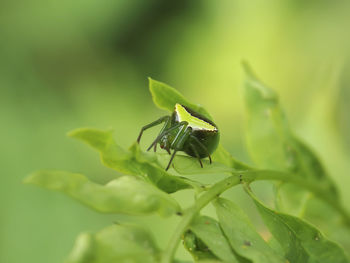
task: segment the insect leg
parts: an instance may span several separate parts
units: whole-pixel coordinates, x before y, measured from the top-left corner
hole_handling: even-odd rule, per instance
[[[176,154],[177,150],[174,150],[172,154],[169,162],[165,170],[167,171],[169,168]]]
[[[184,143],[189,136],[191,132],[191,128],[187,128],[188,122],[184,123],[182,127],[178,133],[172,145],[174,149],[174,151],[167,166],[166,171],[168,170],[175,156],[177,151],[182,148]],[[175,141],[175,145],[174,143]]]
[[[189,124],[185,121],[178,123],[173,126],[169,128],[164,130],[161,134],[159,134],[149,147],[147,150],[148,151],[165,135],[178,128],[184,125],[185,125]]]
[[[168,124],[169,126],[171,119],[169,115],[169,118],[166,119],[165,122],[164,126],[163,126],[158,135],[158,136],[163,133],[164,130],[168,128]],[[154,146],[154,152],[156,152],[157,148],[157,143],[155,143]],[[170,155],[170,152],[169,153]]]
[[[144,131],[150,128],[160,124],[165,121],[169,121],[170,120],[170,116],[164,116],[159,119],[147,125],[146,125],[143,127],[142,128],[139,135],[137,139],[138,144],[139,143],[142,135]]]
[[[212,162],[211,157],[207,149],[200,141],[197,137],[193,136],[190,137],[205,151],[209,159],[211,165]]]
[[[170,148],[175,149],[179,149],[178,144],[178,143],[183,137],[187,131],[187,123],[183,125],[178,132],[175,137],[170,147]]]
[[[203,165],[198,152],[195,146],[194,146],[191,142],[190,147],[196,156],[200,164],[201,168],[203,168]]]

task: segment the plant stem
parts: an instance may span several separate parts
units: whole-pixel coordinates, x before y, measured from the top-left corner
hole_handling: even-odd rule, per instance
[[[276,180],[296,184],[315,194],[315,196],[323,200],[339,212],[342,216],[346,225],[350,226],[350,216],[337,199],[333,199],[326,190],[313,183],[289,173],[276,171],[264,170],[249,170],[251,171],[237,172],[232,172],[232,176],[226,178],[212,186],[211,188],[198,198],[195,204],[187,210],[170,240],[167,247],[163,253],[161,263],[171,263],[181,237],[184,233],[197,213],[209,203],[223,192],[240,183],[241,179],[248,183],[260,180]]]
[[[197,199],[196,203],[190,208],[186,212],[181,220],[169,242],[167,247],[164,252],[161,262],[164,263],[171,263],[175,252],[180,241],[181,237],[187,229],[189,225],[198,212],[210,202],[223,192],[228,189],[240,183],[240,178],[238,174],[235,174],[215,184],[207,191]]]

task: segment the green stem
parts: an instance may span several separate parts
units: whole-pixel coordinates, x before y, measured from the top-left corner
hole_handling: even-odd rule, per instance
[[[187,210],[170,240],[162,256],[162,263],[171,263],[182,235],[188,228],[191,222],[198,212],[223,192],[232,187],[240,183],[240,176],[245,182],[249,183],[260,180],[275,180],[292,183],[300,186],[309,191],[314,193],[318,197],[330,205],[342,215],[346,224],[350,227],[350,216],[338,200],[331,198],[328,193],[327,190],[320,187],[313,183],[289,173],[276,171],[262,170],[250,170],[252,171],[236,172],[232,172],[233,175],[213,185],[211,188],[198,198],[195,204]]]
[[[228,189],[240,183],[240,179],[237,173],[235,175],[228,177],[212,186],[211,188],[198,198],[196,202],[191,208],[187,210],[178,226],[175,231],[169,242],[167,247],[162,257],[162,263],[171,263],[181,237],[187,229],[191,222],[198,212],[210,202],[223,192]]]

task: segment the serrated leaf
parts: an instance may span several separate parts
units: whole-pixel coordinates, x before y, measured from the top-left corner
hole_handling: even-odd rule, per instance
[[[226,262],[230,262],[232,263],[239,262],[233,252],[231,248],[220,227],[219,223],[215,220],[209,217],[205,216],[200,216],[195,219],[190,225],[190,229],[202,242],[206,244],[211,253],[212,253],[218,258]]]
[[[275,238],[280,244],[284,251],[286,257],[290,263],[321,263],[325,262],[340,263],[345,263],[349,262],[345,255],[343,250],[335,243],[327,239],[314,227],[302,220],[296,217],[278,212],[271,209],[262,204],[248,188],[247,191],[252,198],[257,208],[265,223]]]
[[[65,263],[109,263],[113,262],[124,263],[154,263],[159,261],[159,251],[149,233],[140,227],[123,225],[114,225],[106,228],[95,234],[85,233],[78,236],[73,249]]]
[[[249,219],[241,209],[231,201],[219,197],[217,200],[213,202],[219,219],[220,224],[231,246],[237,254],[250,260],[255,263],[285,263],[285,260],[264,241],[253,226]]]
[[[159,188],[167,193],[171,193],[183,189],[191,188],[191,185],[180,177],[174,176],[165,171],[165,168],[158,163],[157,159],[157,155],[153,153],[147,153],[140,151],[138,144],[136,143],[128,150],[126,150],[121,147],[114,141],[112,131],[106,131],[95,129],[85,128],[81,128],[71,131],[68,135],[73,138],[80,140],[89,145],[101,153],[100,154],[103,164],[121,173],[131,175],[146,177]]]
[[[167,216],[180,211],[180,207],[172,197],[146,182],[132,176],[123,176],[110,182],[105,185],[100,185],[93,182],[84,176],[80,174],[58,171],[39,171],[34,173],[25,179],[25,183],[34,184],[48,189],[62,192],[75,199],[87,206],[99,212],[106,213],[118,213],[138,215],[142,215],[157,212],[163,216]]]
[[[334,199],[338,198],[335,185],[324,169],[321,163],[314,153],[303,143],[299,139],[295,137],[289,126],[283,111],[279,104],[278,97],[276,93],[258,80],[249,67],[245,64],[246,79],[244,83],[247,118],[247,143],[250,154],[255,163],[261,168],[266,169],[271,169],[290,172],[307,180],[311,181],[324,189],[328,189],[328,194]],[[290,207],[285,203],[280,203],[279,207],[295,214],[300,213],[303,203],[296,203],[288,202],[292,205]],[[290,196],[297,192],[301,195],[308,196],[307,192],[291,185],[292,190],[284,195],[284,190],[278,189],[277,192],[282,191],[280,195]],[[304,198],[296,200],[303,200]]]

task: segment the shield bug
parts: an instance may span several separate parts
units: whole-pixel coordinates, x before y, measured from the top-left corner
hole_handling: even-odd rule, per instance
[[[215,123],[200,114],[185,106],[177,103],[171,116],[165,116],[143,127],[142,128],[136,142],[139,142],[144,131],[159,124],[165,123],[159,133],[159,134],[147,150],[148,151],[153,147],[156,152],[158,142],[161,148],[166,150],[171,156],[170,160],[166,168],[168,170],[177,152],[182,151],[191,156],[197,158],[202,168],[203,166],[201,159],[208,157],[211,164],[212,161],[210,155],[214,152],[218,145],[220,134],[218,129]]]

